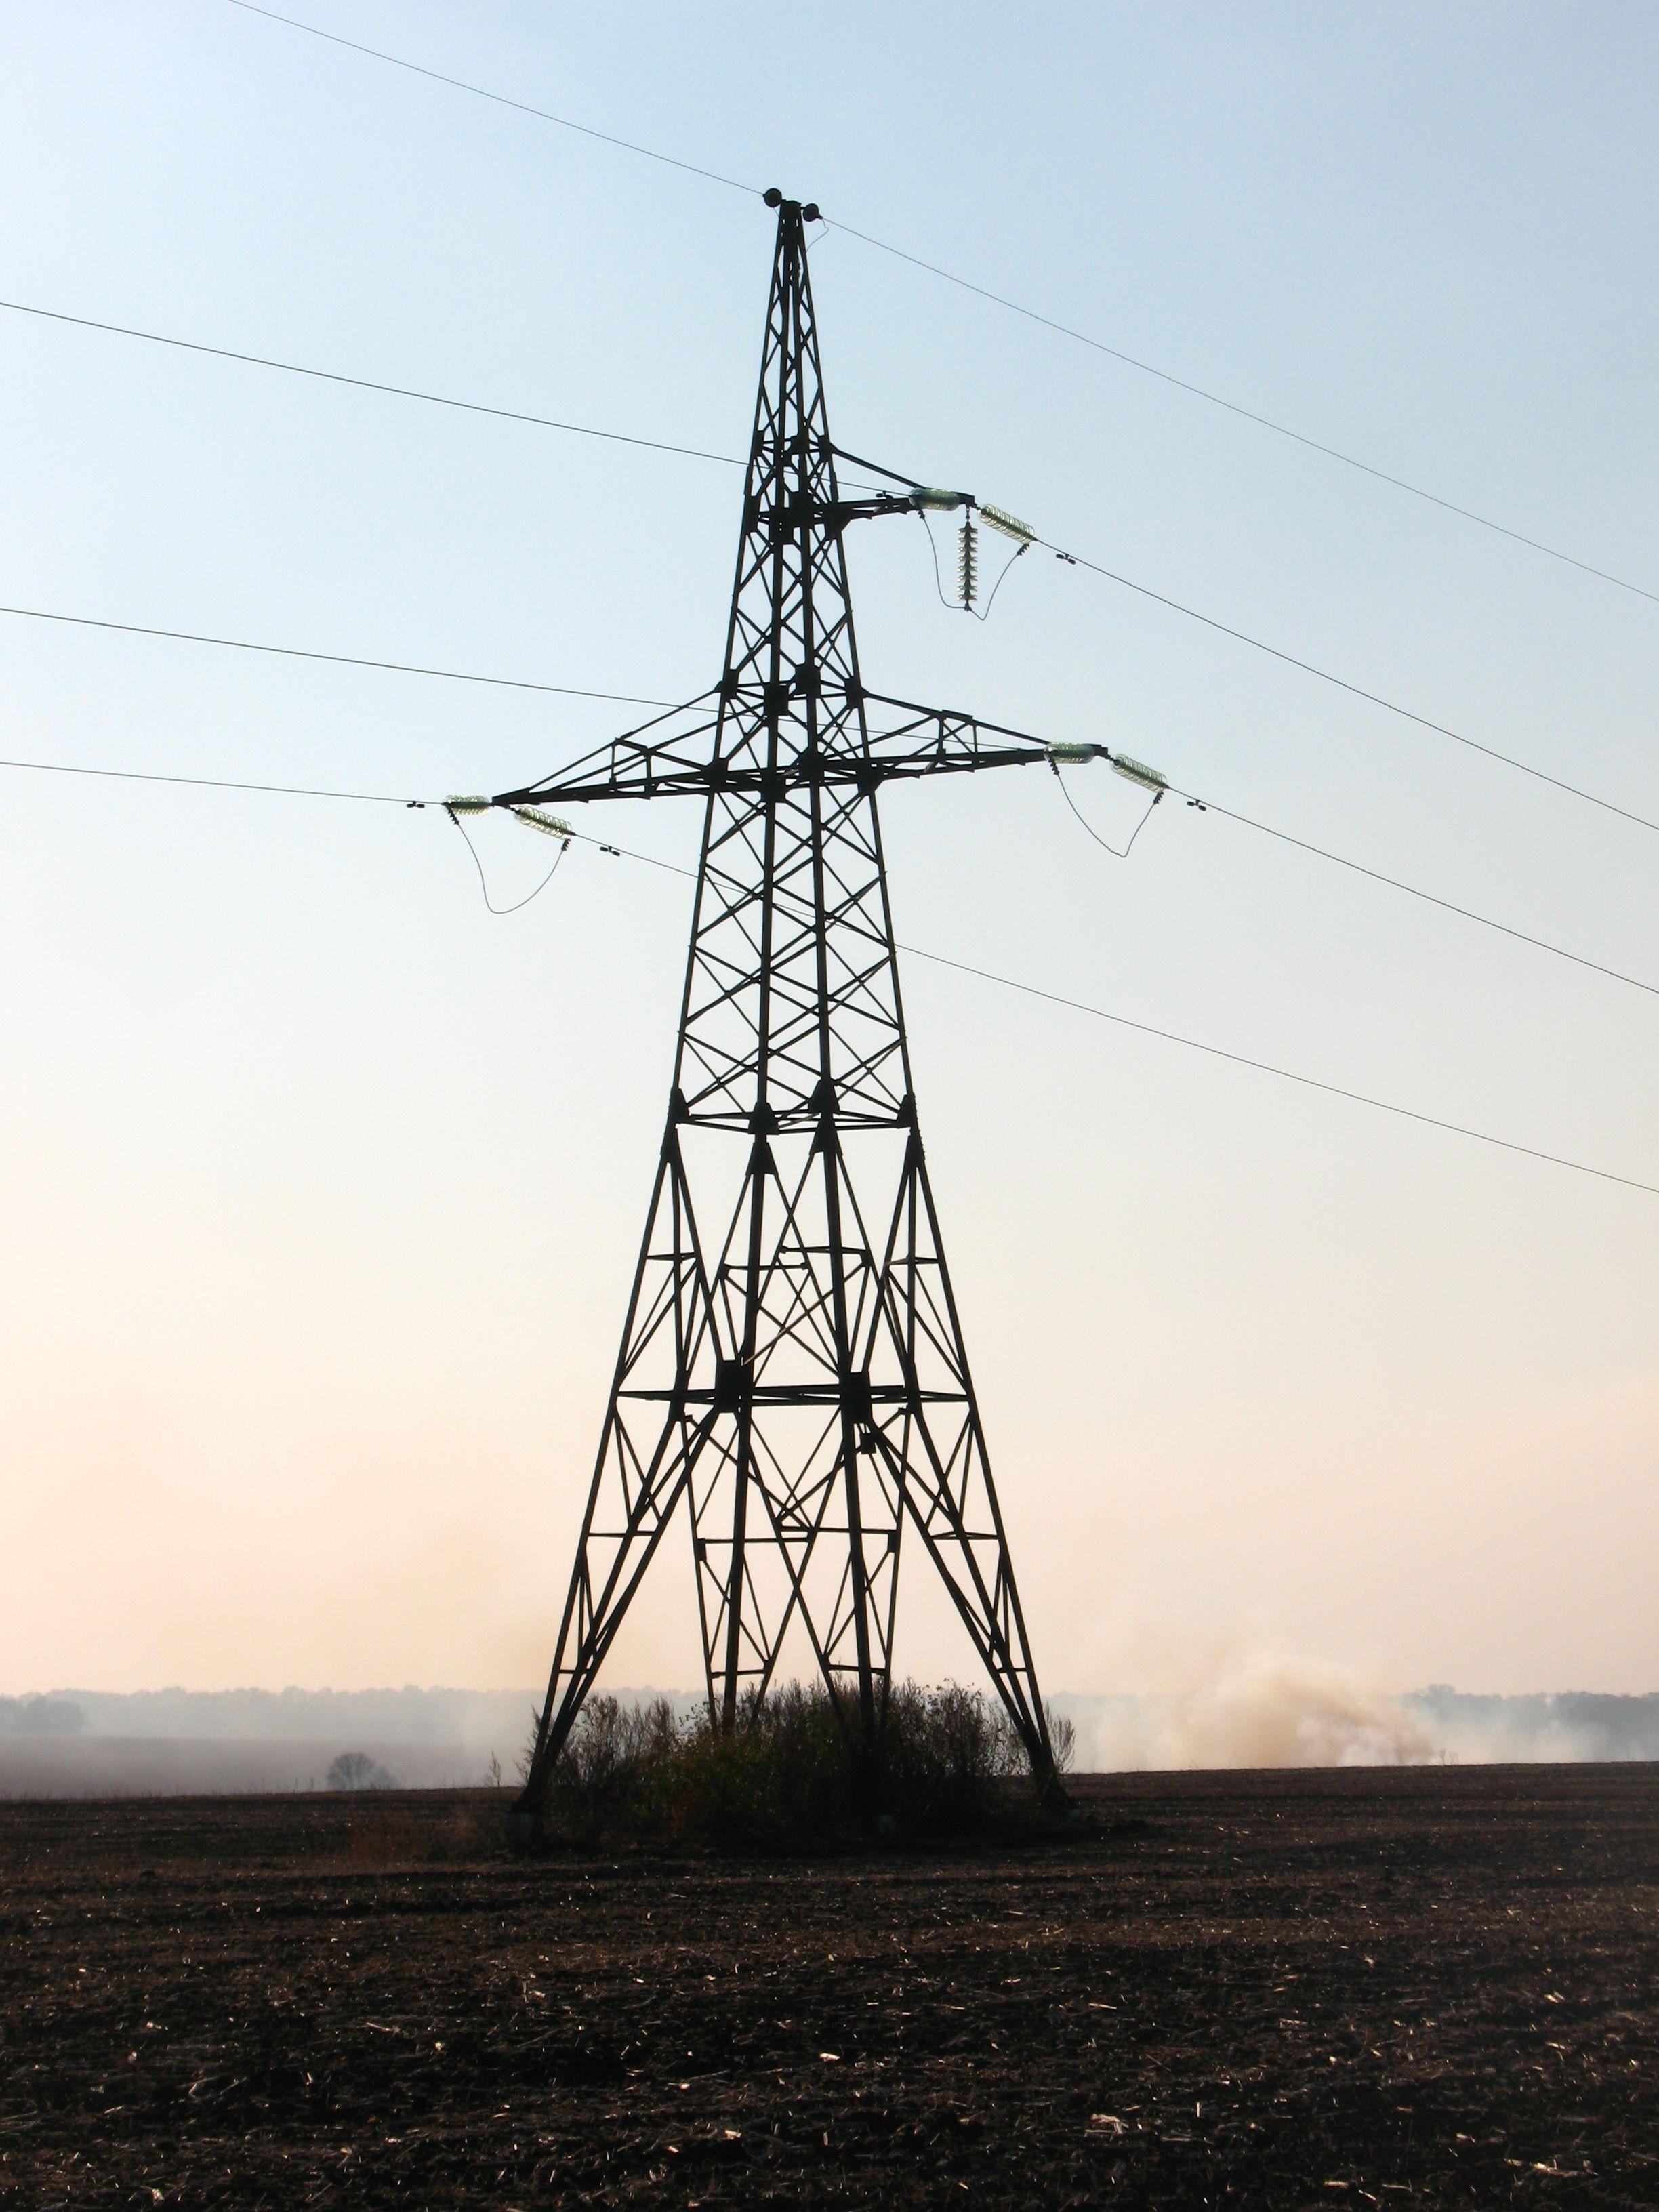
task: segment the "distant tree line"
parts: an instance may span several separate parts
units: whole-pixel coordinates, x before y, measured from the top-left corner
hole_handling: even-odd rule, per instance
[[[1584,1761],[1648,1761],[1659,1759],[1659,1693],[1632,1694],[1571,1692],[1531,1695],[1485,1695],[1459,1692],[1447,1685],[1437,1684],[1406,1696],[1401,1702],[1423,1714],[1453,1754],[1479,1759],[1567,1759]]]
[[[41,1695],[19,1697],[0,1696],[0,1734],[35,1737],[74,1735],[82,1733],[87,1725],[83,1708],[72,1701]]]

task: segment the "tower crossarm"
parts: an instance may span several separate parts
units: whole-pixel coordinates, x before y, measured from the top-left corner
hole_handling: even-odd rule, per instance
[[[718,686],[617,736],[548,776],[493,796],[492,805],[503,808],[554,803],[577,804],[597,799],[645,799],[708,793],[722,720]]]
[[[1112,758],[1107,748],[1093,743],[1054,744],[1026,732],[957,709],[933,708],[876,693],[865,694],[869,716],[869,769],[877,782],[1000,768],[1047,764],[1059,758],[1069,761]]]
[[[719,742],[724,715],[674,726],[712,696],[659,721],[623,735],[544,779],[494,796],[493,805],[507,809],[530,805],[574,805],[604,799],[640,799],[723,793],[775,798],[811,786],[872,790],[890,781],[1000,768],[1113,757],[1104,745],[1066,742],[1060,745],[969,714],[862,690],[848,702],[865,708],[863,743],[813,744],[802,729],[799,743],[780,745],[774,766],[757,763],[749,748],[738,759],[726,757]],[[775,702],[785,730],[793,699]]]

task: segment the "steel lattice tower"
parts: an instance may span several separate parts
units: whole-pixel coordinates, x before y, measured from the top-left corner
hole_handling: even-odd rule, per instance
[[[843,500],[826,414],[804,234],[817,211],[775,194],[776,241],[724,673],[716,690],[495,805],[697,794],[706,817],[672,1085],[647,1226],[525,1796],[531,1810],[652,1559],[682,1504],[690,1522],[711,1713],[729,1729],[772,1682],[787,1631],[802,1627],[851,1736],[878,1745],[890,1686],[901,1540],[908,1525],[941,1577],[1042,1784],[1055,1787],[1054,1759],[983,1437],[917,1122],[876,800],[884,781],[1048,759],[1048,748],[1024,734],[866,692],[860,677],[842,541],[849,521],[917,509],[919,485],[879,469],[904,491]]]

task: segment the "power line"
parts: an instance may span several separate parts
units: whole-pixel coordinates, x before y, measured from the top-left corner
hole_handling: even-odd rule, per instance
[[[1,299],[0,309],[326,382],[524,424],[739,468],[745,465],[741,458],[427,392]],[[1643,827],[1659,830],[1659,823],[1420,714],[1111,569],[1043,539],[1036,539],[1069,565],[1084,568],[1117,585],[1349,693],[1554,787]],[[352,657],[308,653],[299,656],[390,668],[398,665],[355,660]],[[572,695],[613,698],[623,703],[661,703],[595,692]],[[458,672],[413,669],[400,672],[457,677]],[[491,677],[468,677],[458,679],[497,684],[510,681]],[[524,688],[571,691],[571,687],[519,685]],[[246,649],[281,652],[298,649],[250,646]],[[237,641],[192,639],[199,642],[240,644]],[[37,611],[0,608],[0,612],[31,614]],[[183,637],[181,633],[150,631],[143,634]],[[41,617],[70,621],[89,618],[55,616]],[[106,623],[100,627],[133,628]]]
[[[1122,587],[1388,712],[1636,825],[1659,833],[1659,823],[1426,716],[1089,559],[1038,540],[1069,565],[1082,567]],[[0,615],[322,663],[619,703],[666,707],[678,704],[658,698],[415,664],[195,633],[15,605],[0,605]]]
[[[1437,721],[1165,594],[1044,539],[1037,539],[1066,563],[1085,568],[1127,590],[1425,729],[1644,829],[1659,832],[1659,823]]]
[[[1518,544],[1657,605],[1659,592],[1577,556],[1190,380],[849,224],[824,216],[826,226],[1042,328],[1335,462]],[[760,196],[758,187],[356,41],[246,0],[228,0],[231,5],[377,60],[629,153],[751,196]]]
[[[0,769],[271,795],[302,796],[317,799],[387,804],[409,811],[447,810],[445,800],[331,787],[301,787],[252,781],[203,777],[0,757]],[[611,842],[573,827],[567,833],[569,839],[592,845],[603,854],[624,858],[684,877],[693,878],[696,871]],[[469,836],[468,846],[478,859]],[[491,912],[516,911],[492,908]]]
[[[0,300],[0,309],[63,324],[337,385],[568,434],[738,467],[745,465],[741,458],[634,434],[622,433],[263,356],[8,300]]]
[[[1547,1152],[1342,1086],[1147,1024],[1071,997],[909,945],[899,946],[909,955],[1014,991],[1216,1058],[1492,1146],[1657,1196],[1659,1186]]]
[[[1170,789],[1201,808],[1285,844],[1542,951],[1654,996],[1659,996],[1659,987],[1541,939],[1284,830],[1239,813],[1209,799],[1197,799],[1171,786]]]
[[[404,799],[393,794],[185,775],[11,758],[0,759],[0,768],[21,770],[264,793],[302,796],[317,799],[391,804],[416,809],[432,802]]]
[[[1492,519],[1095,337],[897,246],[827,216],[826,224],[880,252],[919,268],[951,285],[1169,386],[1389,486],[1619,588],[1659,605],[1659,593]]]
[[[896,941],[897,950],[907,955],[1078,1012],[1353,1103],[1525,1157],[1659,1197],[1659,1186],[1500,1137],[1152,1025],[1081,1000],[902,941]],[[603,850],[693,879],[697,872],[620,847],[604,846]]]
[[[1085,1001],[900,940],[896,947],[908,955],[1025,995],[1311,1089],[1530,1158],[1658,1196],[1658,1186],[1481,1131],[1126,1017]],[[405,807],[441,807],[441,802],[411,800],[388,794],[80,767],[21,760],[0,760],[1,767],[321,799],[394,804]],[[695,881],[696,871],[573,830],[571,836],[611,856],[620,857]]]
[[[232,5],[377,60],[644,158],[757,198],[764,188],[748,185],[705,167],[415,63],[254,3],[252,0],[228,0]]]
[[[0,309],[77,327],[378,394],[396,397],[511,422],[743,469],[748,465],[744,457],[538,415],[289,361],[0,298]],[[852,476],[842,481],[854,483],[860,480]]]
[[[1576,965],[1657,997],[1659,987],[1514,927],[1305,840],[1171,785],[1170,795],[1188,799],[1192,805]],[[185,775],[14,758],[0,758],[0,769],[143,781],[161,784],[392,804],[416,809],[441,802],[410,799],[392,794]],[[1062,793],[1085,831],[1104,844],[1077,808],[1062,779]],[[573,830],[571,835],[608,851],[623,852],[596,837]],[[673,866],[634,852],[624,855],[666,869]],[[1115,858],[1128,856],[1107,845]],[[1150,807],[1135,833],[1150,819]]]
[[[1,299],[0,309],[350,387],[515,422],[739,468],[746,465],[740,458],[419,390]],[[1111,569],[1043,539],[1036,539],[1068,564],[1086,569],[1284,663],[1578,799],[1650,830],[1659,830],[1659,823],[1419,713]],[[116,623],[33,610],[0,607],[0,613],[69,622],[142,634],[396,671],[635,703],[662,704],[657,701],[457,672],[430,669]]]
[[[0,605],[0,615],[317,662],[554,695],[669,708],[678,703],[654,698],[376,659],[118,622],[52,611]],[[1241,824],[1581,967],[1654,994],[1655,986],[1303,839],[1193,793],[1178,790],[1177,794]],[[1139,586],[1127,586],[1402,716],[1644,828],[1659,830],[1659,824],[1389,702]],[[52,772],[131,776],[135,780],[213,784],[218,780],[153,776],[140,772],[83,769],[54,763],[0,760],[0,766],[33,768]],[[1128,581],[1078,556],[1063,556],[1121,583]],[[227,785],[223,787],[295,790],[298,787]]]
[[[187,642],[329,664],[621,703],[668,707],[677,703],[641,696],[422,665],[398,663],[359,656],[173,629],[21,606],[0,605],[0,616],[40,620],[123,634]]]
[[[1340,854],[1170,783],[1164,787],[1170,795],[1185,799],[1191,808],[1215,815],[1554,957],[1658,998],[1659,987],[1523,931]],[[1065,778],[1056,769],[1056,777],[1067,807],[1091,839],[1116,859],[1127,859],[1158,802],[1155,795],[1123,849],[1112,847],[1079,810]]]
[[[912,957],[951,969],[1005,988],[1322,1092],[1530,1158],[1658,1196],[1659,1186],[1604,1170],[1366,1094],[1174,1032],[907,942],[896,940],[896,949]],[[590,837],[601,851],[695,881],[697,871]]]
[[[211,345],[0,299],[1,308],[70,325],[252,365],[264,367],[384,394],[404,397],[532,425],[714,461],[733,466],[744,465],[737,457],[717,454],[661,441],[653,441],[416,390]],[[1656,987],[1474,911],[1263,823],[1245,817],[1212,800],[1199,800],[1195,793],[1180,793],[1182,796],[1242,824],[1395,889],[1553,955],[1642,990],[1655,994]],[[1536,777],[1650,828],[1644,819],[1562,781],[1418,715],[1295,657],[1184,605],[1086,559],[1049,546],[1071,565],[1079,565],[1268,653],[1422,724]],[[332,659],[351,665],[366,665],[494,684],[511,681],[488,676],[463,677],[460,672],[410,669],[406,665],[363,661],[355,657],[304,653],[301,657]],[[140,633],[301,656],[301,649],[250,645],[246,641],[200,638],[190,634],[144,629]],[[533,687],[562,690],[574,695],[603,697],[627,703],[664,703],[638,701],[629,696],[594,693],[574,694],[573,687]],[[91,623],[92,618],[63,616],[45,616],[40,611],[0,610],[40,618]],[[1077,809],[1062,781],[1067,803],[1091,836],[1097,835]],[[96,626],[136,630],[139,626],[100,623]],[[114,771],[71,770],[66,772],[111,773]],[[211,783],[211,779],[179,779]],[[1116,857],[1127,857],[1108,846]]]

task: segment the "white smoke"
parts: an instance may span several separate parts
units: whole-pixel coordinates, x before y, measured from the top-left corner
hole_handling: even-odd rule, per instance
[[[1261,1651],[1223,1656],[1192,1682],[1161,1696],[1058,1698],[1054,1701],[1078,1726],[1078,1768],[1105,1771],[1144,1769],[1363,1766],[1425,1763],[1441,1755],[1438,1737],[1423,1716],[1354,1669],[1329,1662]]]

